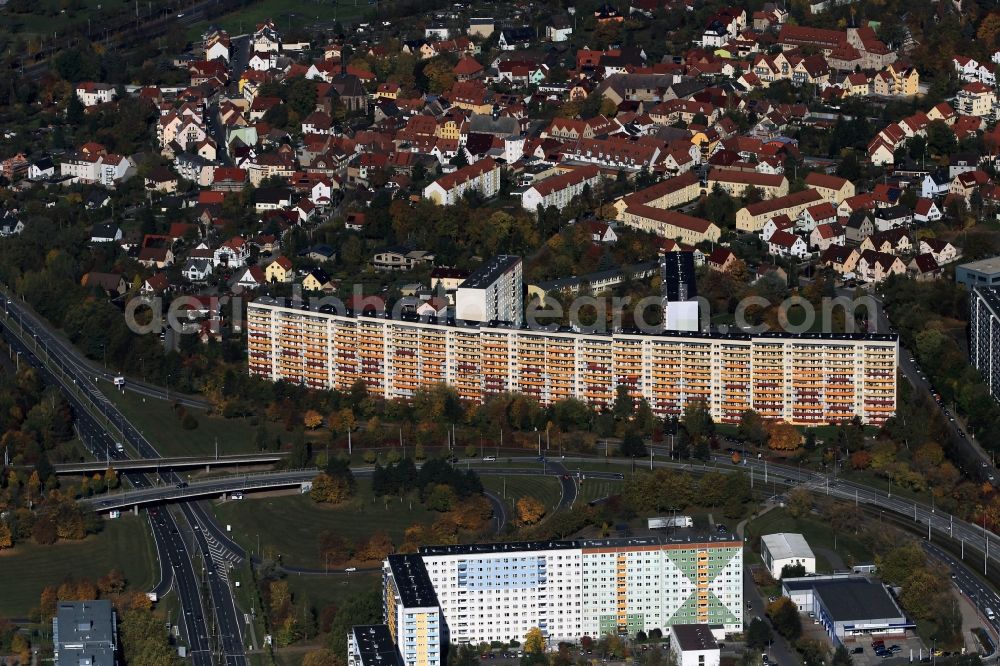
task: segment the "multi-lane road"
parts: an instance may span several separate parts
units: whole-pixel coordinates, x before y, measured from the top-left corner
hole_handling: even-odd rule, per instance
[[[44,328],[32,326],[33,318],[16,302],[0,296],[0,303],[4,308],[4,316],[0,318],[4,336],[13,352],[17,354],[17,363],[27,362],[36,367],[46,383],[62,386],[66,398],[74,412],[78,434],[81,440],[95,458],[109,461],[128,457],[127,450],[118,453],[116,445],[123,440],[143,458],[159,457],[158,452],[95,387],[90,374],[73,361],[74,355],[64,355],[61,343]],[[177,591],[182,613],[179,625],[183,629],[193,663],[197,666],[210,666],[213,662],[213,650],[223,651],[228,666],[244,666],[246,658],[242,640],[232,640],[233,630],[238,635],[239,616],[236,612],[232,594],[218,585],[208,585],[217,632],[211,632],[193,561],[193,554],[184,541],[182,531],[186,526],[179,523],[166,507],[155,507],[147,513],[160,561],[161,580],[155,591],[165,591],[172,586]],[[174,486],[182,480],[169,470],[153,478],[138,472],[123,473],[123,477],[136,489],[131,492],[146,492],[160,485]],[[206,573],[210,577],[218,575],[216,561],[201,548]]]

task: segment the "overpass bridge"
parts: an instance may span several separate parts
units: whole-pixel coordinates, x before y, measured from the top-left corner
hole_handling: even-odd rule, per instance
[[[282,470],[230,475],[172,485],[147,487],[113,494],[96,496],[80,500],[82,506],[98,512],[127,509],[146,504],[189,500],[222,495],[234,492],[244,492],[301,486],[310,482],[321,470],[313,468],[294,470]],[[544,471],[535,468],[478,466],[471,468],[481,475],[540,476],[563,477],[564,485],[574,483],[563,468]],[[585,471],[587,478],[621,480],[624,475],[615,472]],[[375,469],[371,465],[352,470],[357,477],[370,477]],[[564,498],[571,502],[576,496],[575,488],[567,499],[564,488]]]
[[[311,481],[321,470],[314,468],[305,469],[234,475],[173,485],[146,487],[114,494],[97,496],[81,500],[79,503],[86,508],[99,512],[127,509],[146,504],[174,501],[196,500],[204,497],[217,496],[229,493],[301,486]]]
[[[288,452],[275,452],[271,453],[237,454],[214,457],[198,456],[130,459],[113,459],[105,461],[92,461],[52,465],[57,475],[71,475],[102,472],[110,467],[119,472],[128,471],[164,471],[175,469],[201,467],[205,468],[244,465],[264,464],[277,462],[287,457]]]

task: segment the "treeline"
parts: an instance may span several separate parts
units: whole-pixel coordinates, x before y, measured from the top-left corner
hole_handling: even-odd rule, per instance
[[[418,470],[412,459],[405,458],[396,463],[391,463],[386,466],[376,463],[372,480],[373,493],[377,496],[394,495],[401,495],[414,491],[418,492],[422,501],[427,501],[438,487],[444,486],[450,489],[459,500],[482,493],[483,487],[481,481],[475,471],[471,470],[462,471],[457,469],[444,459],[428,459]]]
[[[60,540],[79,540],[90,534],[98,532],[102,529],[102,522],[94,513],[85,510],[70,496],[64,495],[58,490],[51,490],[46,496],[37,495],[37,502],[27,498],[28,506],[22,506],[6,512],[4,518],[0,520],[0,550],[10,548],[19,543],[31,540],[40,545],[48,545]],[[27,486],[37,485],[37,476],[34,472]],[[26,497],[30,497],[34,494],[29,490]]]
[[[722,507],[727,518],[741,518],[745,513],[747,503],[752,500],[750,478],[742,472],[733,473],[711,472],[698,476],[667,468],[659,468],[652,472],[643,472],[632,475],[624,484],[622,496],[628,508],[634,513],[649,515],[673,510],[682,511],[691,506],[708,507]]]

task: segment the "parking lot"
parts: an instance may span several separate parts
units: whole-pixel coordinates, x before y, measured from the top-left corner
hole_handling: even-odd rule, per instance
[[[921,657],[921,648],[923,657],[930,657],[929,652],[918,637],[911,635],[905,638],[899,637],[874,640],[883,640],[885,649],[898,646],[892,657],[881,657],[873,650],[871,637],[860,637],[856,640],[850,641],[845,641],[845,645],[852,654],[853,663],[857,666],[892,666],[898,664],[918,661]],[[856,652],[860,647],[861,653]]]

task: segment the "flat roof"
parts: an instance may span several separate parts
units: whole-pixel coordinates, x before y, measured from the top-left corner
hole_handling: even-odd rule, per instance
[[[1000,292],[995,288],[976,286],[973,289],[973,294],[979,298],[992,312],[995,317],[1000,317]]]
[[[802,534],[795,533],[776,533],[761,536],[762,541],[773,558],[779,560],[793,558],[815,558],[814,554]]]
[[[403,666],[403,661],[387,625],[383,624],[376,625],[357,625],[352,628],[352,633],[357,647],[361,662],[365,666]]]
[[[957,267],[970,271],[974,271],[986,274],[993,274],[1000,273],[1000,255],[994,257],[986,258],[962,264]]]
[[[259,296],[247,307],[273,307],[297,310],[306,315],[314,313],[372,320],[382,319],[406,322],[417,322],[469,330],[482,329],[515,329],[543,333],[576,335],[582,332],[555,325],[531,327],[526,324],[519,326],[497,322],[475,322],[430,316],[404,315],[392,318],[392,308],[386,308],[384,312],[366,315],[352,310],[343,303],[331,297],[300,299],[296,298]],[[698,338],[709,342],[713,340],[726,340],[743,341],[754,339],[790,340],[804,345],[809,342],[850,341],[894,342],[898,341],[898,333],[817,333],[809,332],[800,334],[778,331],[767,331],[756,333],[738,330],[733,327],[724,333],[716,331],[711,332],[662,330],[652,333],[644,333],[636,329],[620,329],[613,331],[585,332],[587,336],[601,337],[626,336],[668,338]],[[310,303],[319,303],[313,307]]]
[[[846,576],[813,579],[809,577],[783,580],[783,585],[790,590],[805,590],[812,589],[814,594],[829,613],[832,621],[848,623],[875,620],[895,620],[905,623],[905,616],[881,582],[862,576]]]
[[[388,556],[388,563],[401,599],[403,606],[411,608],[429,607],[438,605],[436,594],[421,557],[416,554],[397,554]]]
[[[713,649],[718,650],[718,643],[707,624],[674,624],[670,629],[678,644],[682,651],[697,651]]]
[[[114,614],[109,600],[88,600],[86,601],[62,601],[58,603],[53,623],[54,637],[53,635],[54,649],[58,656],[56,664],[60,666],[77,666],[87,659],[93,666],[114,666],[116,642]]]
[[[560,540],[453,545],[422,546],[419,550],[420,556],[509,553],[554,550],[622,548],[637,548],[664,545],[671,545],[725,543],[742,543],[738,536],[730,534],[702,534],[694,535],[686,530],[686,534],[667,536],[653,536],[620,538]]]
[[[516,265],[521,262],[521,257],[516,255],[497,255],[471,274],[461,283],[460,288],[466,288],[483,289],[494,283],[498,279]]]

